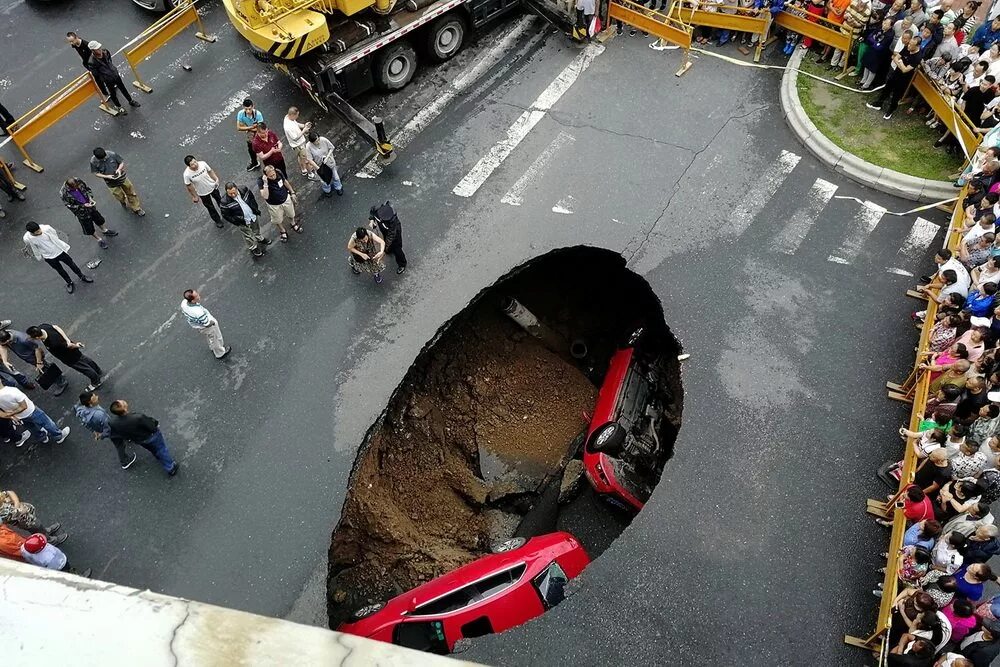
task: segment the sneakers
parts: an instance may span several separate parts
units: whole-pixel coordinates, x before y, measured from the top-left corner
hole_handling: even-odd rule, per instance
[[[133,452],[131,456],[131,459],[126,463],[121,465],[121,470],[126,470],[136,461],[137,457],[135,453]]]
[[[75,291],[75,284],[72,282],[70,282],[66,284],[66,289],[68,293],[73,294]]]
[[[875,110],[881,110],[881,105],[875,105],[871,103],[866,103],[865,105],[868,109]]]
[[[82,577],[85,578],[91,578],[93,572],[93,568],[87,568],[78,574]]]
[[[99,246],[100,248],[105,250],[109,249],[110,246],[109,246],[108,242],[103,239],[99,239]]]
[[[887,120],[891,119],[892,115],[892,113],[888,113],[888,112],[882,116],[883,120]]]
[[[175,462],[173,468],[169,471],[167,473],[168,476],[171,477],[175,476],[177,474],[179,467],[179,463]]]
[[[30,431],[26,430],[22,432],[22,433],[18,442],[15,443],[15,447],[22,447],[31,436]]]
[[[314,181],[318,180],[318,179],[317,175],[313,172],[310,172],[302,174],[310,181]]]
[[[406,266],[398,266],[396,270],[396,274],[398,275],[404,273],[406,270]]]
[[[63,427],[61,430],[61,436],[55,440],[56,444],[62,443],[68,436],[70,432],[70,427]]]
[[[383,282],[383,278],[381,274],[382,273],[376,273],[374,276],[374,281],[376,284],[380,284]]]
[[[360,275],[361,271],[352,265],[351,268],[352,273],[355,275]]]
[[[65,376],[62,376],[62,380],[58,387],[56,391],[52,392],[54,396],[59,396],[64,393],[67,388],[69,383]]]
[[[251,252],[252,256],[257,258],[262,257],[265,255],[265,251],[263,249],[259,248],[254,248]]]
[[[0,330],[6,329],[12,324],[12,320],[6,319],[4,320],[0,320]]]
[[[217,359],[223,359],[230,354],[232,350],[232,346],[227,346],[222,356],[217,357]]]
[[[45,528],[45,532],[48,534],[54,534],[58,532],[61,527],[61,522],[57,522]]]
[[[48,543],[54,546],[57,546],[62,543],[65,542],[68,537],[68,534],[64,533],[62,534],[53,536],[48,538]]]
[[[141,208],[133,212],[140,217],[144,217],[147,213],[142,209]]]
[[[138,108],[142,106],[141,105],[138,101],[133,100],[129,100],[129,105],[134,108]]]
[[[118,232],[114,230],[108,229],[107,229],[103,231],[103,235],[107,237],[113,237],[118,236]]]
[[[335,191],[338,196],[343,196],[344,192],[343,188],[339,188],[341,189],[336,189]]]
[[[85,275],[80,278],[84,283],[93,283],[94,279],[89,276]]]
[[[246,167],[246,171],[249,172],[255,171],[256,169],[260,168],[260,164],[258,162],[254,161],[255,162],[249,162]]]

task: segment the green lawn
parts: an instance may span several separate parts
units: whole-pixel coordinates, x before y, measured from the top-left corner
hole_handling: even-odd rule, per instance
[[[943,132],[927,128],[923,114],[906,115],[907,104],[901,104],[889,121],[882,120],[882,113],[868,109],[863,105],[878,94],[862,94],[846,90],[800,75],[797,84],[800,100],[807,115],[823,134],[835,144],[869,162],[917,177],[938,180],[949,180],[948,176],[960,170],[964,163],[960,157],[948,154],[944,149],[935,149],[932,144]],[[838,73],[814,62],[811,54],[802,62],[801,69],[829,79]],[[858,78],[845,77],[841,83],[852,87],[857,85]]]

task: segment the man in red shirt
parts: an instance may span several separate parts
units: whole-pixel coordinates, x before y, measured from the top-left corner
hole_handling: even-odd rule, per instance
[[[252,141],[252,148],[256,155],[263,165],[272,165],[282,173],[286,173],[285,163],[281,151],[282,147],[282,143],[274,132],[268,129],[264,122],[257,123],[257,128]]]

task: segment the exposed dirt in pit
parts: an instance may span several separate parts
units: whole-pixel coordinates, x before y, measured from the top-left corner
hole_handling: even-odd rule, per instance
[[[631,517],[596,496],[582,474],[579,453],[586,424],[583,412],[590,413],[612,354],[640,327],[656,354],[662,355],[670,381],[666,389],[671,422],[679,426],[682,394],[677,356],[681,349],[664,322],[662,307],[646,281],[628,270],[621,255],[597,248],[579,247],[555,251],[519,267],[480,294],[438,333],[414,362],[360,448],[342,513],[329,552],[328,607],[330,626],[336,629],[356,608],[386,600],[487,553],[490,543],[516,535],[526,537],[564,529],[579,538],[593,559],[600,555],[630,522]],[[561,345],[547,347],[527,334],[501,312],[509,296],[518,300],[555,334]],[[674,433],[665,433],[659,462],[664,464],[672,453]],[[584,342],[588,353],[574,360],[568,354],[571,340]]]
[[[484,554],[491,542],[512,535],[535,492],[551,473],[559,474],[569,455],[570,444],[586,425],[582,414],[592,409],[597,390],[577,367],[545,348],[502,314],[495,300],[483,300],[442,338],[423,364],[411,370],[412,384],[397,392],[382,424],[375,430],[353,479],[340,526],[330,548],[330,595],[331,625],[336,626],[354,609],[368,601],[385,600]]]

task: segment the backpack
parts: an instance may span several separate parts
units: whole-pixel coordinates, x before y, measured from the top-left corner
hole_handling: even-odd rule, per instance
[[[983,471],[978,478],[977,483],[983,490],[981,497],[981,502],[990,505],[1000,499],[1000,471],[994,468]]]

